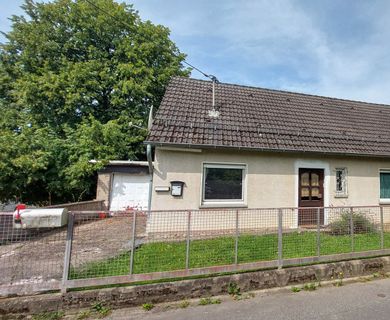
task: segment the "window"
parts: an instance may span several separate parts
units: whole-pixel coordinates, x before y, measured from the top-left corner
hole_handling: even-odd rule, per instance
[[[202,199],[203,203],[217,202],[244,203],[244,195],[245,165],[208,164],[204,164],[203,173],[203,182]]]
[[[380,199],[386,199],[390,200],[390,169],[389,171],[381,170],[380,175]]]
[[[347,169],[345,168],[336,168],[336,196],[347,196]]]

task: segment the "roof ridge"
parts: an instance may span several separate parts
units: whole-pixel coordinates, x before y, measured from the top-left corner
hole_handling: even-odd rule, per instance
[[[338,101],[352,102],[362,104],[366,104],[385,107],[390,107],[390,104],[371,102],[359,100],[347,99],[327,96],[298,92],[290,91],[286,90],[274,89],[247,85],[230,83],[223,82],[219,82],[219,84],[221,84],[229,86],[245,88],[268,91],[278,93],[283,93],[295,95],[314,97],[319,98],[330,99]],[[174,79],[179,79],[179,78],[192,81],[196,81],[206,83],[211,83],[211,81],[210,80],[206,80],[200,79],[181,76],[175,76]]]

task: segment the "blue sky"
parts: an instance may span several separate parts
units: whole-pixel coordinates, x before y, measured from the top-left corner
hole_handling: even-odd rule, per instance
[[[186,0],[135,0],[126,2],[133,3],[143,19],[167,26],[171,31],[171,36],[182,52],[188,55],[187,60],[208,73],[216,75],[220,81],[278,89],[390,104],[390,18],[390,1],[328,0],[245,0],[194,1]],[[20,5],[22,0],[0,0],[0,30],[7,31],[10,27],[7,17],[13,14],[21,14]],[[203,78],[195,70],[192,77]]]

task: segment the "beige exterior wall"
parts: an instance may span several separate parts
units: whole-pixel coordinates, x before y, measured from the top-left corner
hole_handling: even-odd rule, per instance
[[[236,151],[203,150],[199,152],[172,151],[156,148],[154,176],[153,177],[152,210],[181,210],[190,209],[195,210],[203,207],[201,199],[203,163],[243,164],[247,165],[245,207],[251,208],[298,207],[298,168],[323,168],[325,173],[324,190],[324,206],[374,206],[379,205],[379,169],[390,169],[390,161],[372,158],[331,157],[327,156],[311,156],[299,154],[250,152]],[[338,198],[335,192],[336,183],[335,174],[335,168],[347,168],[347,179],[348,197]],[[171,196],[170,192],[155,192],[155,186],[170,186],[170,181],[179,180],[185,183],[183,196],[179,198]]]
[[[293,208],[283,210],[283,229],[298,229],[298,207],[298,168],[317,168],[324,169],[324,207],[357,206],[379,206],[379,169],[390,169],[390,161],[377,159],[318,156],[312,156],[299,154],[204,150],[196,152],[167,150],[156,148],[152,198],[152,210],[183,210],[176,212],[152,212],[148,220],[147,231],[150,237],[162,238],[185,238],[188,225],[188,211],[191,210],[191,238],[228,234],[234,234],[236,226],[236,210],[240,207],[239,220],[239,233],[272,233],[276,231],[278,220],[278,210],[269,208]],[[203,163],[242,164],[246,166],[244,205],[215,207],[201,204]],[[335,194],[336,184],[335,172],[336,168],[347,168],[347,184],[348,196],[340,198]],[[156,192],[155,187],[170,187],[170,181],[181,180],[185,183],[182,197],[173,197],[170,192]],[[339,218],[343,209],[327,207],[324,211],[325,224]],[[379,207],[374,208],[362,208],[358,210],[367,215],[374,223],[379,223],[380,217]],[[384,209],[384,222],[390,224],[390,206]]]
[[[111,183],[111,174],[109,173],[98,173],[97,184],[96,196],[96,200],[103,200],[105,208],[109,208],[110,187]]]

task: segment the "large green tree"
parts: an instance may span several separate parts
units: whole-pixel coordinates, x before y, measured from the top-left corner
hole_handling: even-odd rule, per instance
[[[23,6],[26,15],[12,17],[12,30],[5,35],[7,41],[0,48],[0,201],[15,199],[35,203],[50,200],[56,202],[82,200],[92,196],[94,183],[93,175],[96,169],[110,159],[140,159],[144,157],[143,141],[147,131],[136,127],[145,127],[150,106],[158,107],[163,95],[166,84],[172,76],[189,74],[182,64],[185,57],[170,39],[168,28],[142,20],[132,6],[110,0],[93,0],[93,4],[84,0],[58,0],[47,3],[37,3],[27,0]],[[88,162],[92,159],[101,160],[100,164],[94,165]]]

